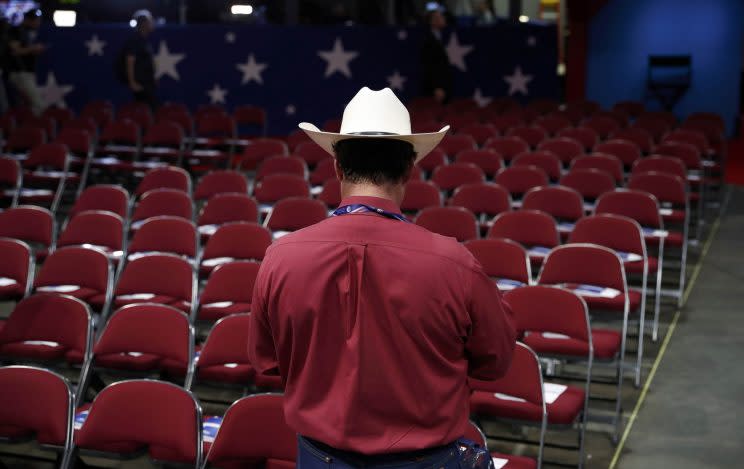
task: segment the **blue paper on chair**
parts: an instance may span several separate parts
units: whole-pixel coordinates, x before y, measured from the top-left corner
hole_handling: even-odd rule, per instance
[[[203,421],[203,441],[206,443],[210,443],[214,442],[215,438],[220,427],[222,422],[223,418],[218,416],[208,416]]]
[[[498,279],[496,282],[498,288],[503,291],[511,290],[517,288],[524,286],[525,283],[510,279]]]

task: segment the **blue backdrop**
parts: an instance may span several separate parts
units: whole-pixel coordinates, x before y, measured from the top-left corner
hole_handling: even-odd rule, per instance
[[[587,97],[607,106],[624,99],[643,100],[646,85],[647,55],[692,54],[692,85],[674,110],[680,118],[696,111],[712,111],[720,113],[725,119],[730,132],[733,127],[739,104],[739,82],[741,77],[743,56],[742,50],[744,26],[744,0],[610,0],[591,21],[587,65]],[[647,107],[659,107],[658,102],[648,101]]]
[[[403,100],[417,96],[420,30],[376,27],[263,27],[214,25],[210,26],[167,26],[159,28],[150,38],[158,69],[159,99],[184,102],[192,108],[204,103],[225,101],[229,109],[238,104],[257,104],[266,108],[269,116],[269,134],[284,134],[295,128],[297,122],[305,120],[320,124],[328,118],[340,117],[344,105],[362,85],[377,89],[390,85]],[[445,33],[443,40],[453,65],[457,95],[482,98],[483,104],[491,97],[511,94],[520,99],[539,97],[558,98],[559,84],[556,75],[556,31],[554,27],[530,24],[510,24],[490,27],[462,29]],[[113,65],[123,43],[133,32],[131,28],[118,25],[84,25],[72,28],[45,28],[39,39],[51,46],[39,63],[39,82],[47,102],[66,105],[76,110],[91,99],[107,98],[119,103],[130,99],[128,91],[114,78]],[[505,80],[515,78],[517,87]]]

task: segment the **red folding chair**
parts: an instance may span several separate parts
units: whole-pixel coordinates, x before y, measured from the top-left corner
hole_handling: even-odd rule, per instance
[[[87,248],[92,248],[102,251],[112,262],[117,263],[124,254],[124,222],[121,217],[111,212],[98,210],[82,211],[69,220],[62,231],[57,242],[57,248],[69,246],[81,246]]]
[[[519,137],[513,136],[509,137],[496,137],[488,140],[485,145],[485,149],[491,149],[497,152],[501,156],[504,161],[511,161],[512,158],[518,154],[526,152],[530,150],[529,144]]]
[[[185,138],[183,130],[179,125],[172,122],[160,122],[152,125],[147,129],[142,139],[143,145],[139,155],[139,160],[132,163],[131,168],[135,170],[147,170],[152,168],[163,167],[171,163],[178,165],[182,164],[185,148]]]
[[[191,179],[188,173],[182,168],[174,166],[168,166],[148,171],[140,181],[134,193],[135,197],[141,196],[147,192],[154,189],[172,189],[181,191],[187,194],[191,194],[192,188],[191,183]]]
[[[185,154],[191,164],[207,165],[211,167],[223,166],[232,157],[237,135],[236,121],[230,116],[222,113],[209,113],[196,121],[195,136],[191,142],[193,147]]]
[[[216,170],[208,173],[201,177],[196,187],[193,198],[197,201],[207,201],[217,194],[232,193],[247,194],[248,190],[248,184],[244,175],[237,171],[231,170]]]
[[[313,188],[314,193],[318,190],[317,187],[322,187],[327,180],[336,178],[335,161],[333,158],[327,158],[320,161],[310,175],[309,181]]]
[[[647,131],[641,128],[637,128],[629,127],[630,128],[619,129],[612,133],[610,137],[613,140],[623,140],[635,144],[643,154],[650,154],[653,150],[654,144],[653,139]]]
[[[556,181],[560,178],[562,169],[561,160],[553,152],[546,150],[536,150],[538,151],[527,152],[517,155],[512,161],[512,167],[533,166],[541,169],[547,174],[551,181]]]
[[[199,238],[197,231],[192,221],[183,218],[171,216],[155,216],[146,219],[133,236],[127,247],[127,259],[134,259],[152,253],[169,253],[185,257],[190,260],[194,260],[198,252]]]
[[[447,207],[430,207],[423,210],[419,213],[415,220],[416,224],[441,235],[454,238],[458,241],[462,242],[478,238],[478,230],[477,221],[475,215],[464,207],[449,206]]]
[[[103,297],[104,301],[99,312],[104,312],[109,306],[112,294],[114,273],[108,258],[104,252],[95,248],[70,246],[59,248],[49,255],[35,279],[34,284],[35,293],[60,294],[76,298],[91,306],[90,300],[94,297]]]
[[[514,115],[495,115],[488,117],[487,122],[497,130],[500,134],[504,134],[509,128],[521,126],[525,125],[525,121],[521,117]]]
[[[428,174],[430,174],[438,167],[447,165],[448,163],[447,157],[444,151],[440,148],[435,148],[416,164],[419,168]]]
[[[25,243],[16,239],[4,238],[0,238],[0,256],[3,260],[0,264],[0,301],[17,301],[26,296],[30,293],[34,275],[35,268],[35,264],[30,247]]]
[[[588,118],[581,123],[582,127],[590,128],[596,131],[602,141],[608,138],[610,134],[621,127],[617,120],[606,116],[593,116]]]
[[[272,241],[271,233],[265,228],[255,223],[241,222],[237,223],[228,223],[220,227],[208,240],[201,257],[200,273],[207,276],[213,269],[222,264],[239,260],[248,260],[259,261],[263,259],[266,250]]]
[[[82,168],[81,174],[87,176],[90,163],[93,156],[93,137],[95,134],[91,134],[88,130],[72,128],[64,128],[57,136],[54,142],[66,146],[69,154],[70,166],[74,169]]]
[[[442,117],[441,121],[445,122],[449,125],[452,132],[457,134],[470,135],[462,132],[462,129],[468,126],[479,123],[479,116],[472,109],[464,112],[454,110],[450,108]]]
[[[593,244],[567,244],[553,249],[547,257],[536,282],[541,285],[554,285],[569,289],[583,298],[591,312],[606,311],[622,314],[622,340],[617,369],[624,370],[625,355],[629,316],[632,311],[637,311],[640,305],[641,293],[627,288],[622,260],[612,249]],[[613,439],[618,440],[622,411],[622,385],[617,386]],[[624,372],[616,378],[622,383]]]
[[[91,383],[100,382],[102,375],[117,377],[117,376],[137,374],[141,376],[177,375],[180,370],[185,370],[184,388],[189,389],[193,380],[194,364],[194,330],[185,313],[173,307],[155,303],[140,303],[125,306],[112,313],[105,324],[95,345],[83,381],[79,386],[80,392],[78,398],[79,405],[92,388]]]
[[[154,189],[145,193],[136,205],[133,211],[129,228],[132,232],[138,230],[150,219],[154,217],[165,216],[176,217],[191,221],[193,218],[193,205],[191,199],[186,193],[172,189]]]
[[[631,167],[637,160],[641,158],[641,148],[632,141],[613,138],[614,139],[600,143],[594,147],[594,152],[599,153],[612,155],[618,158],[622,162],[625,167]]]
[[[269,175],[278,174],[292,174],[308,180],[308,169],[306,163],[302,158],[295,156],[286,156],[282,155],[269,157],[263,160],[260,164],[255,176],[255,180],[259,181]]]
[[[558,134],[561,130],[573,127],[572,122],[565,117],[560,115],[548,114],[535,119],[534,124],[542,128],[551,136]]]
[[[35,147],[46,142],[47,138],[44,130],[36,127],[21,127],[16,129],[10,134],[5,142],[3,153],[6,156],[18,160],[22,160],[26,158],[28,152]]]
[[[36,294],[19,301],[0,330],[0,356],[4,363],[33,363],[49,368],[70,371],[82,366],[89,360],[93,338],[93,323],[90,311],[85,303],[75,298],[61,295]]]
[[[293,155],[303,158],[309,167],[314,167],[324,160],[332,159],[332,156],[321,147],[314,142],[307,140],[307,135],[301,130],[302,135],[306,138],[294,148]]]
[[[584,149],[580,142],[565,137],[559,137],[548,140],[542,141],[537,147],[538,150],[549,151],[556,155],[564,165],[568,165],[572,159],[573,159],[584,153]]]
[[[69,213],[69,220],[75,217],[79,214],[86,211],[103,211],[110,212],[123,219],[127,217],[129,202],[129,194],[123,187],[116,185],[94,185],[85,189],[75,201]]]
[[[534,266],[539,266],[552,248],[560,244],[560,237],[555,220],[549,215],[540,211],[526,210],[521,210],[510,212],[505,212],[495,217],[487,236],[489,238],[505,238],[519,243],[527,249],[530,261]]]
[[[19,202],[48,206],[54,214],[57,210],[67,189],[76,186],[75,194],[79,193],[85,183],[85,174],[80,174],[70,171],[70,163],[66,146],[61,144],[51,143],[45,143],[37,146],[29,152],[28,158],[21,163],[24,169],[23,180],[19,195]]]
[[[11,238],[26,242],[33,250],[35,259],[42,262],[55,247],[56,225],[53,215],[50,211],[41,207],[23,205],[0,211],[0,237]]]
[[[335,178],[325,181],[319,194],[318,195],[318,200],[322,201],[327,207],[332,208],[338,207],[341,202],[341,188],[340,181]]]
[[[610,174],[613,178],[616,184],[621,185],[624,179],[623,168],[623,164],[616,156],[607,154],[598,153],[594,153],[590,155],[581,155],[571,161],[570,171],[585,169],[596,169]]]
[[[469,163],[474,164],[480,168],[486,174],[487,178],[492,179],[498,171],[504,167],[504,166],[501,156],[493,150],[487,149],[481,150],[464,150],[457,154],[454,162],[461,163]]]
[[[513,240],[498,238],[489,238],[467,241],[465,246],[479,262],[485,273],[495,281],[500,290],[505,291],[531,284],[531,267],[527,253],[523,246]]]
[[[583,197],[574,189],[563,186],[543,186],[531,189],[524,195],[521,208],[524,210],[538,210],[546,213],[552,216],[557,222],[557,226],[560,234],[564,237],[573,230],[574,223],[584,215]]]
[[[455,190],[459,187],[465,184],[485,182],[485,176],[483,170],[474,164],[470,163],[452,163],[452,164],[441,166],[436,168],[432,175],[431,181],[439,187],[444,193],[449,193]]]
[[[261,162],[268,157],[279,155],[288,155],[289,153],[287,145],[284,141],[276,139],[267,138],[253,139],[250,144],[246,146],[241,155],[237,157],[237,161],[235,164],[239,170],[241,169],[252,170],[258,167]]]
[[[620,128],[624,128],[628,126],[630,122],[630,115],[626,112],[622,110],[616,109],[610,110],[600,110],[591,115],[594,118],[601,117],[605,118],[609,118],[615,121],[620,127]]]
[[[498,136],[499,132],[492,124],[473,122],[462,127],[459,131],[461,134],[468,135],[473,138],[477,145],[481,146],[490,138]]]
[[[200,351],[195,371],[195,382],[201,385],[206,384],[215,384],[222,388],[226,386],[240,387],[241,393],[248,383],[254,383],[255,372],[247,356],[248,349],[249,331],[251,320],[248,313],[226,315],[214,323]],[[206,435],[210,435],[209,439],[205,438],[205,449],[213,442],[214,432],[209,431]],[[243,308],[247,311],[250,307],[250,303],[246,303]],[[221,419],[217,419],[213,423],[218,424]]]
[[[325,205],[320,201],[313,199],[301,197],[291,197],[280,200],[276,203],[267,217],[264,223],[265,227],[272,231],[273,238],[277,239],[285,235],[323,221],[328,217],[327,209]]]
[[[236,107],[233,112],[233,118],[239,127],[241,136],[247,135],[245,131],[257,128],[259,129],[261,135],[266,135],[267,121],[266,111],[261,107],[253,105],[241,105]]]
[[[531,148],[537,148],[540,143],[548,138],[547,132],[543,128],[532,125],[526,126],[511,127],[505,135],[510,136],[518,137],[525,141]]]
[[[605,193],[614,191],[616,187],[615,181],[612,175],[608,172],[596,169],[589,168],[587,169],[573,169],[561,177],[559,184],[563,186],[572,188],[581,194],[585,201],[590,206],[599,197]]]
[[[106,124],[99,138],[97,155],[90,164],[94,167],[110,171],[124,168],[137,158],[140,150],[141,143],[139,126],[133,121],[127,119],[110,122]]]
[[[133,458],[139,455],[144,446],[151,460],[168,463],[189,464],[198,469],[202,462],[202,418],[200,406],[194,396],[182,387],[167,382],[148,380],[127,380],[109,385],[98,394],[90,407],[85,421],[76,435],[74,451],[75,458],[91,454],[97,458],[104,457],[111,459]]]
[[[582,218],[576,225],[568,240],[569,243],[590,243],[606,247],[615,251],[623,262],[627,283],[629,274],[640,275],[640,286],[641,298],[638,312],[639,334],[637,360],[634,371],[635,375],[635,387],[640,386],[645,328],[645,316],[647,292],[647,286],[649,282],[649,275],[656,274],[655,284],[656,296],[655,315],[658,315],[658,308],[661,285],[661,272],[658,258],[649,256],[647,252],[640,226],[633,220],[623,216],[608,214],[603,214]]]
[[[540,168],[533,166],[511,166],[501,170],[495,177],[494,182],[503,187],[510,193],[513,198],[520,199],[528,191],[533,188],[548,185],[549,181],[547,174]]]
[[[0,408],[0,439],[4,444],[25,443],[30,439],[46,450],[51,450],[57,454],[57,466],[65,469],[69,466],[73,443],[74,393],[68,380],[61,375],[42,368],[26,366],[8,366],[0,368],[0,401],[4,403]]]
[[[266,467],[288,469],[295,466],[297,455],[297,436],[285,421],[283,407],[283,396],[276,394],[264,394],[241,398],[228,408],[206,458],[205,468],[222,467],[228,464],[253,464],[258,460]],[[250,445],[240,443],[245,437],[251,441]]]
[[[584,127],[578,127],[576,128],[566,128],[557,133],[557,137],[565,138],[569,138],[578,142],[583,146],[585,152],[589,152],[595,145],[599,143],[599,136],[595,130]]]
[[[187,260],[173,254],[161,253],[148,255],[127,261],[120,272],[114,292],[113,307],[117,308],[136,303],[153,303],[169,305],[180,309],[192,317],[195,311],[197,283],[191,264]],[[103,297],[94,297],[89,301],[93,304],[100,305],[103,301]]]
[[[197,224],[199,233],[204,240],[208,239],[224,224],[235,222],[251,222],[256,223],[258,220],[258,208],[256,202],[250,197],[243,193],[225,193],[215,195],[205,204],[200,213]]]
[[[453,158],[453,157],[462,151],[467,150],[474,150],[478,148],[475,140],[472,136],[465,134],[446,134],[437,147],[443,151],[447,157]]]
[[[480,182],[462,185],[454,192],[453,196],[449,199],[448,204],[452,206],[458,206],[466,208],[476,215],[478,218],[481,229],[486,229],[491,224],[490,220],[495,216],[501,213],[511,210],[511,199],[509,194],[505,188],[493,183]]]
[[[414,180],[406,182],[405,194],[400,207],[403,212],[407,214],[415,214],[428,207],[442,206],[442,196],[438,186],[436,186],[432,181]]]
[[[232,261],[218,266],[212,271],[201,294],[197,308],[197,320],[213,322],[232,314],[245,313],[250,313],[254,283],[257,275],[260,264],[250,261]]]

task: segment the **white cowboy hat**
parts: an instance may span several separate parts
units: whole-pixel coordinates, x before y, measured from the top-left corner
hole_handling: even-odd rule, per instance
[[[377,91],[364,86],[345,107],[341,126],[340,133],[322,131],[315,125],[305,122],[299,123],[299,128],[306,132],[311,139],[329,153],[335,157],[333,147],[336,142],[348,139],[361,138],[392,139],[406,141],[413,145],[416,156],[416,163],[436,147],[449,129],[448,125],[434,133],[412,134],[409,113],[403,104],[389,88]]]

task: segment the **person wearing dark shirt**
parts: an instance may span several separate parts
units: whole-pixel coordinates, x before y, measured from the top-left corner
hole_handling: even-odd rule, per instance
[[[451,97],[453,82],[453,74],[447,53],[442,42],[442,32],[447,26],[446,18],[439,8],[426,12],[426,29],[420,53],[420,73],[421,79],[420,90],[421,96],[432,96],[440,103],[444,103]]]
[[[468,250],[454,239],[435,234],[405,219],[399,207],[413,166],[439,143],[449,127],[431,134],[412,134],[408,111],[389,88],[377,92],[364,87],[345,107],[340,133],[323,132],[310,123],[300,123],[300,128],[335,158],[336,174],[341,183],[342,202],[329,219],[279,238],[267,251],[255,281],[247,355],[259,376],[280,376],[285,388],[285,421],[299,434],[298,469],[366,467],[382,464],[400,469],[424,468],[449,469],[460,468],[458,444],[468,425],[469,399],[468,376],[480,380],[495,380],[502,376],[511,361],[516,334],[497,287]]]
[[[43,111],[44,105],[36,81],[36,69],[37,57],[46,50],[46,46],[37,42],[37,36],[41,21],[41,11],[37,9],[31,9],[25,13],[20,25],[11,29],[9,35],[9,46],[10,58],[8,62],[10,71],[9,80],[20,94],[27,100],[33,113],[37,115]]]
[[[155,27],[151,13],[146,10],[139,10],[132,16],[135,22],[136,32],[124,45],[124,78],[127,85],[132,92],[135,101],[144,102],[154,109],[157,105],[155,67],[152,48],[147,39]]]

